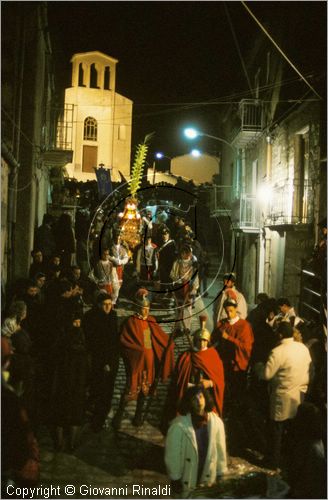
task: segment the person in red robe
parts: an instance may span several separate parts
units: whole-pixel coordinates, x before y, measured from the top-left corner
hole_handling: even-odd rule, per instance
[[[137,312],[126,320],[122,327],[120,338],[121,350],[126,370],[126,386],[120,401],[119,407],[112,423],[114,427],[117,431],[120,427],[124,409],[128,401],[133,400],[137,400],[136,412],[132,423],[136,426],[142,425],[142,412],[145,398],[149,393],[156,378],[160,377],[165,382],[174,370],[174,343],[169,341],[169,337],[162,329],[154,317],[149,315],[150,303],[146,295],[147,290],[137,292]]]
[[[240,318],[237,313],[237,309],[238,305],[235,299],[230,298],[225,301],[224,306],[227,318],[218,322],[217,326],[212,336],[212,342],[216,345],[224,366],[225,378],[227,386],[226,399],[231,403],[240,405],[243,401],[245,396],[247,381],[247,372],[253,346],[254,338],[251,326],[247,321]]]
[[[210,392],[213,398],[214,404],[214,410],[222,419],[223,410],[224,388],[225,385],[223,364],[219,355],[215,348],[210,346],[211,338],[211,333],[205,328],[206,316],[200,316],[201,328],[194,333],[193,338],[195,347],[181,354],[177,362],[166,403],[161,426],[164,435],[168,427],[168,423],[177,415],[177,411],[184,396],[188,388],[192,386],[201,386]]]
[[[195,350],[190,350],[183,353],[178,360],[176,369],[177,377],[178,405],[187,389],[192,384],[196,385],[200,384],[206,389],[212,389],[215,406],[214,411],[222,418],[223,408],[224,386],[224,375],[223,364],[219,355],[214,347],[209,347],[211,336],[210,332],[203,327],[195,332],[194,336]]]

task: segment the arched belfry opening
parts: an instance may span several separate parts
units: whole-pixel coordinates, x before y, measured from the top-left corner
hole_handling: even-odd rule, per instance
[[[106,90],[110,90],[110,68],[109,66],[105,66],[104,73],[104,89]]]
[[[95,63],[92,63],[90,66],[90,88],[99,88],[98,83],[98,71],[97,71]]]
[[[85,87],[84,80],[84,71],[83,64],[81,63],[79,64],[78,73],[78,86],[80,86]]]
[[[72,87],[83,87],[87,89],[90,88],[94,89],[115,91],[116,69],[117,60],[97,51],[82,53],[75,54],[70,61],[73,63],[72,70]]]

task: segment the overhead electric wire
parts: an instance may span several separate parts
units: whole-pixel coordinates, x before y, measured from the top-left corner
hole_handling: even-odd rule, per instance
[[[41,146],[36,144],[30,140],[30,139],[22,130],[16,123],[15,121],[7,111],[2,106],[2,112],[5,113],[16,129],[19,130],[20,134],[25,138],[27,142],[31,144],[33,147],[38,148],[41,150]]]
[[[217,105],[239,104],[240,100],[236,101],[214,101],[216,102],[208,101],[191,102],[187,102],[161,103],[140,104],[136,103],[135,106],[143,106],[147,107],[147,106],[151,107],[152,106],[156,107],[163,106],[161,107],[168,106],[179,106],[177,105],[186,106],[193,106],[193,105],[197,106],[214,105],[219,104]],[[292,99],[281,99],[276,102],[317,102],[322,99],[316,98],[312,98],[305,101],[300,98],[296,98]],[[272,99],[261,99],[261,102],[272,102]],[[79,121],[75,121],[72,123],[83,123],[83,120]],[[101,120],[97,120],[97,122],[106,123]]]
[[[251,94],[249,90],[242,90],[244,91],[237,92],[218,98],[214,98],[210,100],[197,102],[183,102],[161,103],[139,103],[133,102],[134,106],[167,106],[171,105],[171,106],[196,104],[203,104],[208,103],[210,104],[222,101],[230,103],[232,98],[236,98]],[[294,77],[290,78],[276,82],[258,87],[260,91],[267,90],[277,87],[280,87],[287,84],[296,82],[301,80],[298,78]],[[308,76],[313,76],[312,74]]]
[[[295,102],[292,106],[278,117],[270,124],[270,128],[277,124],[286,116],[290,115],[290,114],[292,110],[298,103],[299,102]],[[307,95],[309,94],[310,90],[307,90],[304,95],[300,98],[302,99]],[[317,102],[320,100],[318,99],[315,101]]]
[[[287,85],[290,83],[299,82],[300,80],[299,78],[293,77],[291,78],[287,78],[283,80],[277,81],[279,82],[274,82],[257,87],[259,91],[269,90],[275,88],[279,88],[283,86]],[[227,101],[230,100],[235,97],[242,97],[251,93],[247,90],[242,90],[244,91],[236,92],[227,96],[222,96],[224,97],[214,99],[208,102],[214,102],[217,100],[226,99]],[[314,77],[313,73],[312,75],[308,75],[308,77]],[[254,88],[253,90],[257,89]]]
[[[206,105],[230,105],[234,103],[239,104],[239,101],[235,102],[235,101],[228,100],[229,98],[238,97],[243,97],[249,95],[249,91],[245,91],[227,96],[220,99],[227,99],[226,101],[219,101],[218,99],[199,103],[200,102],[180,105],[176,107],[168,109],[164,109],[157,111],[152,111],[138,114],[133,116],[133,119],[146,117],[147,116],[154,116],[158,115],[171,113],[178,112],[185,109],[190,109],[200,107]],[[258,88],[261,90],[267,90],[278,87],[294,83],[295,81],[299,81],[299,79],[293,79],[277,83],[263,86]],[[296,101],[299,102],[299,100]],[[162,105],[165,106],[165,104]]]
[[[234,40],[236,47],[242,66],[245,75],[250,91],[254,97],[255,92],[254,94],[252,87],[252,86],[250,81],[245,63],[242,55],[240,49],[238,41],[231,19],[226,2],[223,2],[225,11],[229,24]]]
[[[138,105],[141,106],[170,106],[168,105],[175,106],[195,106],[207,104],[214,104],[218,103],[229,104],[234,101],[231,101],[232,98],[241,98],[245,96],[247,97],[251,92],[243,90],[245,91],[238,92],[219,98],[212,99],[208,101],[202,102],[180,103],[160,103],[142,104],[134,103],[134,106]],[[280,87],[296,82],[300,81],[300,78],[290,78],[277,82],[271,84],[267,84],[259,87],[260,91],[268,90],[273,88]],[[139,116],[145,116],[143,114]]]
[[[256,17],[243,0],[241,0],[241,2],[244,7],[266,35],[273,44],[284,58],[302,79],[313,92],[318,96],[321,101],[323,99],[322,98],[318,93],[311,85],[307,80],[292,62],[285,53],[279,46],[265,28],[261,23]]]

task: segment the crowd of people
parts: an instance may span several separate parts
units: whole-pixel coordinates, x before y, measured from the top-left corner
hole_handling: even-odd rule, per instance
[[[319,471],[325,470],[326,446],[324,425],[326,408],[326,365],[325,338],[296,313],[287,297],[274,299],[259,293],[257,306],[249,312],[246,298],[236,287],[236,276],[232,273],[224,274],[222,290],[213,306],[213,332],[206,328],[207,314],[200,315],[200,327],[192,332],[193,307],[198,297],[207,295],[208,256],[196,239],[190,223],[177,215],[154,224],[149,210],[141,222],[141,244],[131,250],[123,240],[118,226],[86,248],[86,229],[80,221],[79,230],[74,232],[69,215],[63,214],[56,224],[48,214],[36,232],[29,277],[16,283],[6,301],[1,330],[2,390],[2,436],[6,436],[2,448],[2,486],[13,480],[19,485],[37,484],[39,476],[39,457],[35,435],[41,425],[49,427],[56,451],[74,450],[79,444],[79,429],[88,419],[92,430],[97,433],[103,428],[111,408],[119,361],[122,356],[126,373],[126,383],[112,422],[112,428],[119,431],[127,402],[136,400],[136,408],[133,425],[142,426],[159,380],[169,381],[167,399],[164,405],[160,427],[166,438],[164,459],[174,494],[184,496],[197,485],[213,485],[228,469],[227,453],[242,452],[251,444],[264,454],[263,465],[276,471],[282,469],[290,485],[292,497],[325,498],[325,472],[320,479]],[[170,336],[149,311],[154,300],[175,313],[175,325]],[[117,312],[122,295],[129,300],[135,311],[121,324]],[[175,338],[186,335],[190,348],[175,359]]]

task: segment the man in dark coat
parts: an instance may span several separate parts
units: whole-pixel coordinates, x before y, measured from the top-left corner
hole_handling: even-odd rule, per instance
[[[55,353],[58,347],[58,343],[71,319],[75,306],[72,300],[72,284],[66,280],[60,280],[55,283],[53,292],[47,297],[42,311],[40,323],[40,331],[38,336],[36,348],[39,367],[38,383],[43,387],[39,387],[41,403],[41,410],[45,418],[49,418],[49,406],[48,402],[53,381],[55,366]]]
[[[72,254],[76,251],[76,247],[73,229],[71,216],[67,213],[63,213],[58,220],[54,228],[54,234],[56,245],[57,252],[60,254],[61,258],[62,267],[66,269],[70,267],[72,258]]]
[[[113,426],[117,431],[120,427],[124,409],[128,401],[133,400],[137,400],[137,405],[133,425],[138,426],[142,425],[142,411],[145,398],[149,393],[156,378],[160,376],[163,381],[167,380],[173,370],[174,364],[174,343],[169,341],[169,337],[165,333],[157,322],[155,318],[149,315],[150,302],[146,296],[147,292],[146,290],[138,292],[136,301],[137,305],[137,313],[129,317],[123,325],[120,336],[121,350],[126,370],[126,376],[127,380],[125,389],[121,397],[119,408],[113,420]],[[161,373],[158,372],[161,366]]]
[[[38,227],[35,233],[35,242],[34,247],[40,249],[44,257],[45,263],[48,263],[51,257],[55,251],[56,247],[52,226],[53,222],[53,217],[49,214],[44,214],[43,218],[42,225]]]
[[[170,290],[171,283],[172,281],[170,277],[171,270],[174,262],[176,258],[176,245],[174,240],[170,238],[170,233],[168,229],[163,229],[162,235],[162,239],[163,243],[158,250],[158,267],[159,277],[161,285],[161,289],[166,291]]]
[[[94,402],[94,412],[92,422],[92,427],[94,431],[99,431],[103,426],[110,410],[114,390],[114,386],[119,364],[119,339],[117,319],[117,315],[113,308],[112,298],[109,294],[101,292],[97,299],[97,305],[85,314],[82,324],[85,333],[88,350],[91,356],[91,370],[90,397]]]
[[[44,272],[45,270],[45,264],[43,258],[43,254],[41,250],[37,248],[36,248],[32,250],[31,254],[33,261],[30,266],[29,273],[29,278],[33,279],[38,272]]]
[[[16,300],[21,300],[25,302],[27,308],[27,312],[26,316],[22,321],[22,327],[27,331],[30,336],[33,342],[37,337],[40,325],[40,317],[42,309],[40,298],[40,290],[35,280],[27,280],[25,284],[21,288],[18,292],[16,296]]]
[[[62,450],[64,445],[64,432],[67,431],[69,440],[68,447],[72,452],[76,447],[79,430],[84,421],[87,377],[88,370],[87,355],[84,332],[81,327],[81,312],[77,309],[72,315],[71,320],[64,329],[54,352],[55,366],[53,383],[51,397],[51,420],[55,427],[55,446],[58,451]]]

